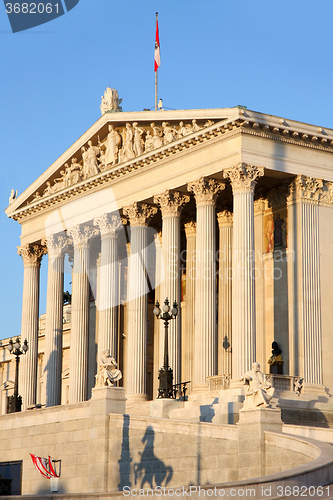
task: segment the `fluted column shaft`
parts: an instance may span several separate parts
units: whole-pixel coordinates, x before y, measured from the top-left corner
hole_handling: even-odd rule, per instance
[[[232,332],[232,243],[233,221],[232,215],[229,211],[225,210],[217,214],[219,229],[219,274],[218,315],[218,373],[227,375],[231,373]]]
[[[99,314],[98,323],[98,359],[102,357],[104,350],[109,349],[112,356],[118,359],[118,317],[119,295],[119,276],[118,253],[117,230],[123,225],[119,216],[110,216],[106,215],[94,220],[94,224],[99,226],[101,235],[101,257],[97,296],[97,309]]]
[[[186,287],[185,310],[185,332],[182,332],[182,358],[184,361],[182,368],[182,381],[192,381],[196,367],[194,363],[194,328],[195,294],[196,272],[196,263],[195,259],[196,249],[196,222],[185,222],[186,246]]]
[[[153,380],[153,399],[157,396],[158,392],[158,388],[159,382],[158,378],[159,370],[163,363],[163,346],[162,339],[160,333],[160,325],[161,321],[154,315],[154,357]],[[164,276],[164,266],[162,252],[162,232],[154,234],[156,256],[155,263],[155,280],[157,285],[155,288],[155,295],[156,299],[162,296],[161,292],[161,288],[162,288],[160,284],[163,276]]]
[[[171,304],[176,301],[179,307],[177,317],[172,321],[170,321],[168,330],[169,338],[169,361],[170,365],[173,370],[174,384],[181,382],[181,310],[180,306],[181,292],[180,259],[180,215],[182,206],[190,200],[189,196],[180,195],[178,192],[172,193],[168,190],[164,193],[154,197],[154,202],[160,204],[162,215],[162,232],[163,236],[162,243],[162,250],[165,269],[165,277],[161,287],[162,297],[159,298],[162,304],[167,296]],[[162,321],[161,321],[161,328],[165,329]],[[163,338],[162,332],[160,331],[161,338]]]
[[[265,269],[263,259],[264,238],[263,229],[263,223],[265,207],[265,200],[261,198],[254,202],[254,224],[255,246],[255,294],[256,316],[256,361],[259,362],[262,368],[266,365],[267,361],[266,350],[266,340],[265,301]]]
[[[197,210],[196,222],[197,226],[197,239],[196,243],[197,255],[197,274],[195,288],[195,320],[194,343],[195,369],[192,388],[196,390],[205,389],[207,385],[206,377],[217,374],[217,345],[216,310],[216,229],[215,204],[218,191],[224,188],[224,184],[219,183],[212,179],[207,180],[201,179],[195,183],[188,184],[188,189],[194,192],[196,200]]]
[[[254,246],[254,213],[253,198],[256,178],[263,174],[263,169],[254,167],[242,163],[236,167],[224,170],[224,176],[230,178],[233,191],[233,253],[232,258],[233,270],[232,293],[232,338],[233,342],[232,357],[232,377],[237,379],[250,369],[255,360],[256,352],[255,292],[254,261],[255,257]]]
[[[89,239],[93,234],[90,228],[82,228],[78,226],[68,231],[69,235],[73,240],[74,250],[74,259],[72,285],[71,324],[70,368],[69,403],[74,403],[81,402],[87,399],[88,373],[88,345],[89,323],[89,301],[90,297],[89,274]]]
[[[300,351],[303,352],[302,367],[305,384],[321,385],[323,381],[322,366],[322,342],[320,286],[319,220],[319,199],[322,181],[301,176],[296,179],[296,209],[297,231],[297,287],[298,309],[298,330]]]
[[[24,267],[23,295],[22,310],[21,340],[27,339],[29,348],[25,356],[22,356],[20,361],[20,385],[19,390],[22,395],[23,410],[30,405],[36,404],[37,373],[38,355],[38,332],[39,310],[39,292],[40,266],[42,257],[46,252],[45,246],[37,245],[28,245],[22,247],[18,247],[18,253],[23,257]]]
[[[127,335],[126,362],[127,367],[126,374],[126,397],[133,401],[147,399],[147,354],[148,332],[148,299],[147,295],[149,290],[146,275],[148,236],[148,229],[147,225],[149,217],[157,212],[157,209],[135,203],[134,205],[123,209],[123,213],[129,217],[131,228],[130,234],[131,254],[129,258],[128,275],[127,306],[128,311],[127,315],[128,325]]]
[[[64,256],[63,252],[68,240],[64,237],[57,238],[53,237],[49,237],[47,241],[48,249],[48,270],[47,293],[46,316],[45,341],[45,357],[44,370],[46,377],[46,406],[53,406],[61,404],[61,392],[62,354],[63,326],[63,300],[64,272]]]

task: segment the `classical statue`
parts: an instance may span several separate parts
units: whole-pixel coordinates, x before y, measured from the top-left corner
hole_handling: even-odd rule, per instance
[[[133,125],[134,133],[134,152],[136,156],[143,154],[143,142],[142,137],[145,132],[145,129],[141,127],[138,127],[138,123],[134,121]]]
[[[77,183],[81,181],[82,180],[81,175],[82,168],[80,164],[78,163],[76,158],[72,158],[72,162],[70,166],[69,165],[68,180],[68,184],[69,186]]]
[[[118,112],[122,111],[122,109],[120,105],[122,101],[119,97],[118,93],[116,89],[111,89],[109,86],[105,91],[103,96],[101,98],[101,103],[100,107],[102,116],[106,111]]]
[[[260,365],[255,361],[252,365],[252,370],[247,371],[242,378],[247,386],[245,394],[245,400],[243,408],[244,410],[253,409],[257,407],[262,407],[267,408],[271,407],[270,402],[274,395],[274,389],[268,381],[265,376],[260,370]]]
[[[100,153],[100,148],[97,146],[93,146],[90,139],[88,142],[88,149],[86,150],[82,147],[83,169],[83,178],[86,179],[99,173],[97,157]]]
[[[17,189],[16,191],[13,189],[11,189],[11,192],[9,198],[9,206],[17,197]]]
[[[170,126],[168,122],[163,122],[162,124],[164,136],[164,144],[170,143],[171,142],[175,140],[176,136],[176,132],[174,128]]]
[[[54,184],[52,188],[52,192],[55,192],[60,190],[66,187],[66,179],[65,174],[66,174],[65,170],[60,171],[60,173],[61,177],[54,180]]]
[[[177,138],[181,138],[187,134],[187,131],[183,121],[182,120],[179,124],[179,128],[177,132]]]
[[[192,126],[193,132],[195,132],[201,130],[201,128],[197,123],[195,119],[193,119],[192,122]]]
[[[270,358],[268,359],[268,363],[270,366],[270,373],[275,374],[283,374],[283,364],[284,362],[282,356],[282,351],[279,347],[277,342],[273,340],[272,345],[272,354]]]
[[[126,133],[124,141],[124,151],[126,156],[128,160],[134,158],[135,156],[133,148],[134,133],[134,129],[130,123],[126,123]]]
[[[96,381],[95,387],[101,387],[108,386],[113,387],[114,383],[122,378],[122,372],[118,369],[118,365],[114,357],[110,356],[110,351],[111,350],[107,349],[103,351],[103,355],[100,359],[98,363],[98,369],[97,373],[95,377]]]
[[[106,150],[104,159],[104,163],[107,165],[109,164],[113,165],[117,162],[118,156],[118,152],[119,146],[121,142],[121,137],[119,133],[115,130],[113,125],[111,123],[109,126],[109,132],[106,141]]]
[[[145,152],[148,152],[154,149],[154,140],[152,136],[150,131],[149,130],[146,132],[145,145]]]
[[[154,122],[149,126],[151,126],[153,133],[153,141],[154,149],[163,146],[163,141],[162,137],[163,135],[162,130],[160,127],[156,126]]]

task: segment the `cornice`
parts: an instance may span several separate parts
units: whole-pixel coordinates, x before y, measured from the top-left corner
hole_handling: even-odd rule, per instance
[[[261,114],[241,110],[237,110],[234,117],[220,121],[167,144],[116,166],[110,166],[110,168],[72,186],[68,187],[48,196],[44,196],[17,209],[8,216],[20,222],[47,208],[72,198],[79,194],[83,193],[113,182],[131,173],[158,162],[181,154],[190,149],[194,150],[203,146],[207,143],[211,144],[222,139],[229,138],[237,134],[249,135],[331,153],[333,152],[333,131],[329,130],[329,134],[322,128],[293,121],[289,126],[285,120],[274,117],[269,120],[269,124],[250,115],[259,115]]]

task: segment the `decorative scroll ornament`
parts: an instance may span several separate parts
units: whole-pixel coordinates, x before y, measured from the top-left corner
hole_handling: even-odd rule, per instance
[[[313,178],[300,175],[295,179],[296,193],[297,197],[308,200],[319,201],[321,197],[322,193],[322,189],[324,185],[323,180]]]
[[[157,207],[152,207],[146,204],[140,204],[136,202],[133,205],[123,208],[124,215],[128,217],[130,221],[131,226],[140,226],[147,225],[148,219],[157,213]]]
[[[225,189],[225,184],[214,179],[206,179],[203,177],[198,180],[198,181],[186,184],[188,191],[192,191],[195,196],[197,204],[215,204],[216,199],[219,192]]]
[[[166,190],[163,194],[154,196],[153,202],[160,205],[163,217],[168,216],[176,216],[180,215],[181,210],[184,205],[190,201],[190,197],[187,195],[182,195],[178,192],[171,193],[170,190]]]
[[[24,266],[40,266],[43,255],[47,255],[47,249],[45,245],[41,244],[28,244],[24,246],[17,247],[17,253],[23,258]]]
[[[67,236],[63,235],[49,235],[48,237],[42,240],[42,245],[46,246],[48,251],[49,257],[54,258],[61,255],[64,251],[71,243],[71,241]]]
[[[125,219],[121,219],[119,215],[117,215],[103,214],[102,216],[95,219],[94,220],[94,225],[99,227],[100,232],[102,236],[109,235],[110,235],[114,236],[119,228],[123,226],[123,222],[124,223],[126,224],[127,220]]]
[[[224,210],[222,211],[217,213],[217,218],[219,227],[228,227],[233,226],[233,213],[228,210]]]
[[[60,478],[61,472],[61,460],[55,460],[48,456],[48,458],[40,457],[30,453],[31,458],[34,465],[36,469],[43,477],[48,479],[55,478]],[[58,466],[58,471],[56,470]]]
[[[121,112],[122,110],[121,106],[120,105],[123,99],[119,99],[119,97],[118,93],[116,89],[112,89],[109,87],[105,90],[104,94],[101,98],[101,103],[100,107],[102,116],[106,111],[113,112]]]
[[[80,245],[81,247],[85,247],[89,244],[89,240],[93,237],[98,235],[98,230],[99,229],[88,226],[83,226],[83,228],[80,224],[70,229],[68,229],[68,233],[69,237],[73,240],[74,246]]]
[[[233,191],[252,190],[253,193],[257,178],[264,175],[264,167],[258,167],[254,166],[241,162],[237,166],[223,170],[223,174],[224,178],[229,178],[230,182],[231,182]]]

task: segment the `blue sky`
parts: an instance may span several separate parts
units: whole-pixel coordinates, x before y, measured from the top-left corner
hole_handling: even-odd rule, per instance
[[[154,106],[154,74],[153,67],[155,24],[155,11],[159,12],[161,63],[159,74],[159,93],[165,107],[174,109],[219,108],[245,105],[250,109],[327,127],[333,128],[332,103],[333,76],[331,51],[333,2],[324,0],[317,4],[308,0],[282,0],[275,2],[256,0],[157,1],[152,0],[117,2],[110,0],[80,0],[79,4],[67,14],[45,25],[12,35],[4,6],[0,4],[0,66],[3,74],[0,83],[0,126],[2,145],[0,163],[0,201],[3,211],[7,206],[11,187],[21,193],[58,157],[100,117],[100,98],[107,86],[118,89],[124,111],[134,111]],[[0,211],[0,226],[2,238],[0,304],[1,320],[0,339],[20,333],[23,275],[23,265],[15,247],[20,244],[20,226]],[[41,313],[45,312],[47,259],[41,272]]]

